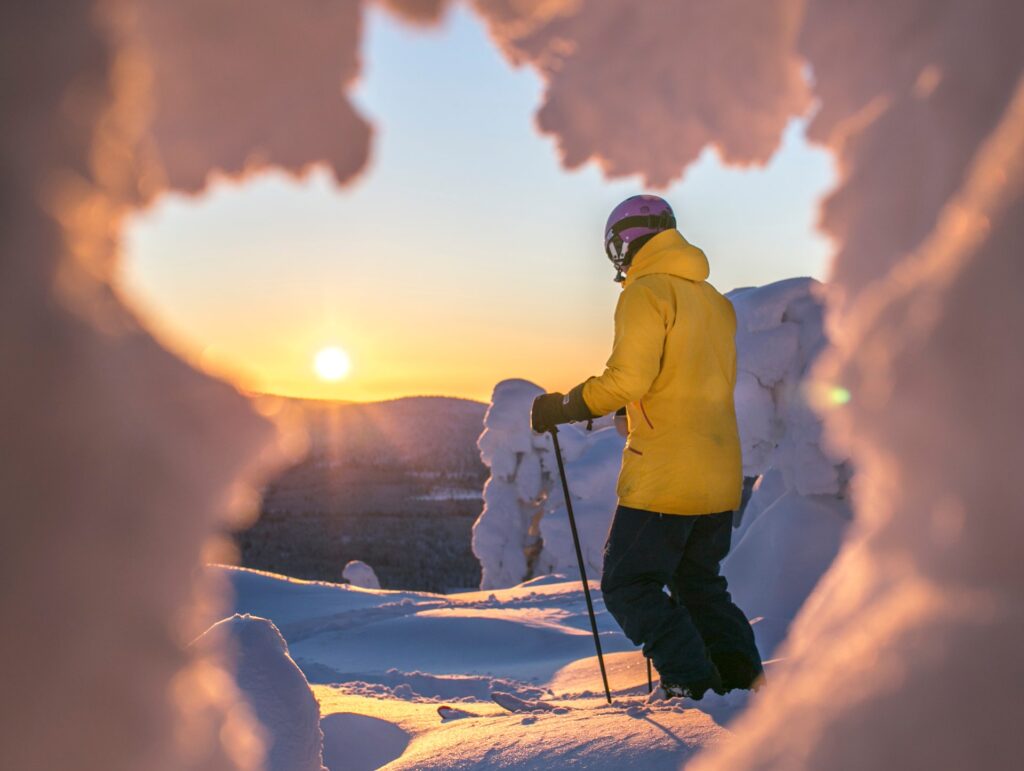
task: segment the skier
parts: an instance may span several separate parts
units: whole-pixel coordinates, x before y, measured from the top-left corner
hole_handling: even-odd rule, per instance
[[[700,699],[709,689],[719,693],[754,687],[763,670],[751,628],[743,612],[732,602],[719,564],[729,551],[734,510],[740,506],[742,483],[740,447],[733,397],[736,373],[735,314],[730,303],[710,283],[707,256],[679,233],[671,206],[658,196],[638,194],[614,208],[605,228],[605,248],[623,286],[615,313],[614,345],[604,373],[575,386],[568,394],[550,393],[537,397],[532,408],[532,430],[543,433],[562,423],[584,421],[626,408],[628,432],[617,489],[619,500],[605,548],[601,586],[606,606],[626,635],[654,661],[666,696]]]

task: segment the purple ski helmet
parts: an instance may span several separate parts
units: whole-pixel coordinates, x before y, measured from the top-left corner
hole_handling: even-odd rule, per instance
[[[624,280],[623,270],[631,262],[633,255],[630,244],[639,238],[657,233],[675,227],[676,223],[673,211],[668,202],[658,196],[646,194],[631,196],[615,207],[608,218],[605,230],[605,248],[607,256],[617,270],[616,281]]]

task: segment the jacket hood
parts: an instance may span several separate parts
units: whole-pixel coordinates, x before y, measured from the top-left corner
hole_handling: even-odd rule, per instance
[[[659,233],[644,245],[633,260],[628,272],[623,287],[628,286],[639,277],[654,274],[671,274],[691,281],[700,282],[707,280],[710,274],[709,263],[703,251],[687,242],[678,230],[672,229]]]

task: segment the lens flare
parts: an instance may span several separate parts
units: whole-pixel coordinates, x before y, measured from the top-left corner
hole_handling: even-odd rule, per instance
[[[351,368],[351,360],[345,351],[337,347],[328,347],[321,350],[316,354],[312,368],[320,379],[331,382],[338,381],[347,376]]]
[[[843,386],[836,384],[812,380],[804,384],[803,392],[808,402],[812,407],[820,412],[836,409],[850,403],[852,399],[852,394],[850,390]]]
[[[834,405],[844,405],[850,402],[851,398],[851,394],[849,390],[840,386],[835,386],[830,389],[829,396],[830,402]]]

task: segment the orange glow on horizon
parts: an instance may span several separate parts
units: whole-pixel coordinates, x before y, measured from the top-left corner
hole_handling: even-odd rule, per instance
[[[292,326],[270,330],[225,316],[214,341],[200,329],[173,328],[147,304],[144,297],[129,297],[144,325],[168,348],[193,366],[230,383],[245,393],[304,399],[352,402],[375,402],[411,396],[447,396],[488,402],[495,385],[506,378],[524,378],[550,390],[567,390],[590,375],[600,373],[612,335],[596,333],[587,338],[585,325],[556,340],[540,334],[523,341],[497,334],[478,325],[437,324],[427,342],[392,333],[386,334],[341,323],[296,323]],[[332,341],[345,340],[343,349]]]
[[[282,312],[272,314],[267,307],[240,309],[213,302],[197,314],[194,308],[157,307],[146,289],[125,281],[122,294],[147,329],[169,349],[194,366],[249,393],[293,398],[351,402],[375,402],[410,396],[448,396],[488,402],[495,384],[508,378],[523,378],[549,390],[567,391],[587,377],[601,372],[611,344],[611,317],[615,296],[612,292],[581,314],[555,303],[545,314],[517,314],[512,301],[502,296],[474,297],[479,306],[467,310],[452,302],[437,302],[432,295],[415,304],[407,303],[403,314],[394,313],[393,308],[359,296],[336,299],[332,293],[319,302],[281,292]],[[515,323],[487,324],[492,316],[515,319]],[[349,360],[347,372],[339,353]]]

